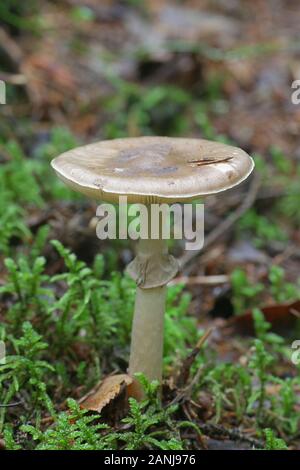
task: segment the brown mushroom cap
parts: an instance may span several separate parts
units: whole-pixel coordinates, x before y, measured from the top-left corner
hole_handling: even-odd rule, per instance
[[[60,178],[70,187],[95,199],[116,202],[121,195],[126,195],[129,203],[137,202],[144,203],[176,202],[192,200],[200,196],[214,194],[231,188],[242,182],[252,172],[254,165],[252,158],[245,152],[238,148],[220,143],[199,139],[195,139],[160,137],[139,137],[103,141],[74,149],[64,153],[51,162],[52,166]]]

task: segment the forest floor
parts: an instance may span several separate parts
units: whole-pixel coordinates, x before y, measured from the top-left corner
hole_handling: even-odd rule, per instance
[[[1,106],[0,132],[0,349],[5,344],[7,360],[0,359],[0,449],[267,449],[300,449],[300,356],[299,352],[300,280],[300,105],[292,104],[292,82],[300,77],[299,9],[298,1],[269,0],[168,2],[164,0],[140,1],[80,0],[9,2],[0,7],[0,79],[6,82],[7,104]],[[182,270],[168,288],[164,360],[163,407],[158,397],[157,386],[141,378],[147,397],[141,404],[126,398],[126,378],[116,381],[110,375],[127,371],[135,285],[122,271],[133,256],[135,245],[126,241],[100,242],[95,233],[96,204],[72,192],[59,182],[48,164],[53,157],[77,145],[98,140],[141,135],[159,135],[197,137],[233,143],[255,157],[256,171],[246,183],[220,197],[212,196],[205,200],[205,247],[200,253],[184,252],[182,243],[171,242],[170,248],[181,260]],[[84,411],[77,402],[102,381],[110,381],[110,393],[98,396],[98,412]]]

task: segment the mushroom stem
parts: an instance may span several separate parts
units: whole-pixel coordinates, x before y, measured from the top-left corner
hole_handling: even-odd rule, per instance
[[[129,374],[133,376],[137,372],[142,372],[150,381],[157,380],[161,382],[162,376],[163,343],[164,335],[164,318],[166,299],[166,281],[164,284],[153,288],[144,288],[137,286],[134,314],[132,327],[131,344],[129,366]],[[137,256],[142,258],[146,256],[150,259],[160,258],[163,256],[168,256],[168,249],[166,241],[161,239],[155,240],[139,240],[137,254]],[[132,395],[140,399],[143,395],[138,384],[136,383],[131,387]]]
[[[136,281],[137,287],[134,313],[132,329],[130,359],[128,372],[132,376],[136,373],[143,373],[149,381],[157,380],[161,383],[162,377],[162,369],[164,326],[164,318],[166,298],[166,285],[178,272],[178,263],[173,256],[169,255],[166,237],[163,229],[166,225],[163,215],[157,220],[153,218],[151,206],[147,207],[147,219],[143,219],[141,214],[141,228],[146,220],[146,230],[149,238],[139,238],[136,257],[127,268],[127,273]],[[138,399],[143,398],[143,392],[139,383],[135,379],[129,389],[130,395]]]
[[[155,380],[161,381],[162,377],[163,339],[164,333],[164,318],[166,295],[166,285],[162,285],[152,288],[144,288],[137,286],[134,315],[133,321],[129,367],[129,374],[133,375],[138,372],[142,372],[150,381]],[[166,240],[149,240],[140,240],[138,244],[138,251],[137,256],[143,258],[147,253],[147,257],[156,259],[168,254],[168,250]]]

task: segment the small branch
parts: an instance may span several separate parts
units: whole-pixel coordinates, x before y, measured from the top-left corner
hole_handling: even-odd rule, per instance
[[[257,439],[248,436],[244,434],[238,429],[228,429],[220,425],[210,424],[211,423],[203,424],[197,424],[203,433],[208,435],[211,437],[220,437],[225,436],[235,441],[247,442],[248,443],[256,448],[264,448],[263,442]]]
[[[6,408],[15,407],[23,404],[22,403],[20,400],[19,402],[15,402],[8,404],[0,404],[0,408]]]
[[[204,242],[204,250],[210,246],[219,238],[226,232],[233,227],[233,226],[240,218],[254,203],[256,199],[261,183],[261,178],[259,174],[256,174],[253,179],[249,190],[245,198],[238,208],[233,212],[211,232],[209,234],[206,238]],[[192,261],[199,256],[202,251],[202,250],[189,251],[184,254],[179,261],[182,270]]]
[[[177,277],[169,282],[168,285],[170,286],[180,284],[182,283],[188,285],[197,285],[212,286],[217,285],[224,284],[228,283],[230,279],[228,275],[219,275],[203,276],[199,275],[194,277],[184,276]]]
[[[300,319],[300,312],[297,310],[293,308],[291,310],[290,308],[290,313]]]
[[[179,387],[183,387],[184,383],[185,385],[189,379],[191,367],[195,360],[203,345],[210,335],[215,328],[209,328],[204,334],[198,341],[195,347],[189,355],[184,360],[177,378],[176,385]],[[198,379],[201,369],[200,368],[191,382],[188,386],[180,390],[175,398],[172,403],[176,403],[181,401],[189,395],[194,385]]]
[[[21,74],[11,74],[6,72],[0,71],[0,80],[4,80],[3,81],[12,85],[18,86],[22,86],[26,85],[27,81],[25,75]]]

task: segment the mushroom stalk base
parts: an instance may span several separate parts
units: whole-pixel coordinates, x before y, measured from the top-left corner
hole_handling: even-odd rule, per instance
[[[166,286],[150,289],[142,289],[137,287],[134,316],[132,330],[132,334],[131,349],[129,365],[129,374],[132,375],[137,372],[141,372],[150,380],[162,380],[162,374],[163,340],[164,330],[164,316],[165,308]]]
[[[130,359],[128,372],[132,376],[138,372],[143,373],[150,381],[155,380],[162,381],[162,375],[163,342],[164,332],[164,319],[166,296],[166,282],[162,285],[152,288],[147,288],[137,287],[132,332]],[[139,240],[137,257],[142,256],[146,253],[150,258],[163,255],[167,255],[167,246],[165,240],[149,240]],[[130,394],[138,399],[142,398],[142,393],[138,383],[134,380],[134,384],[130,388]]]

